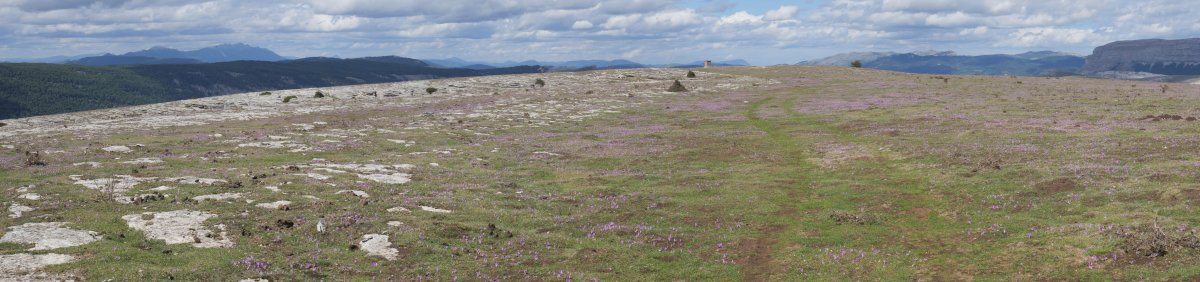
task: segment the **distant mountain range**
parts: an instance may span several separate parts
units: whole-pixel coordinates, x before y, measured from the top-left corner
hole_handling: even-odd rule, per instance
[[[185,51],[164,47],[154,47],[145,50],[130,52],[121,55],[105,54],[100,56],[86,57],[66,61],[66,63],[93,66],[170,64],[188,64],[211,63],[238,61],[266,61],[270,62],[286,60],[287,59],[268,49],[248,45],[240,44],[225,44],[189,51]]]
[[[848,66],[855,60],[861,61],[863,67],[870,68],[914,73],[935,74],[1001,75],[1020,75],[1027,76],[1077,74],[1084,63],[1083,57],[1070,54],[1050,51],[1031,52],[1012,55],[1003,54],[971,56],[957,54],[951,51],[925,51],[923,52],[897,53],[889,52],[864,52],[840,54],[824,58],[797,63],[801,65],[827,65]]]

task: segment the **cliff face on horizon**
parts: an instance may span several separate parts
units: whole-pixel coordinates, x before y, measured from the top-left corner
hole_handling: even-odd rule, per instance
[[[1142,72],[1169,75],[1200,75],[1200,37],[1191,39],[1171,40],[1155,39],[1124,41],[1118,41],[1095,48],[1092,55],[1087,56],[1082,72],[1086,74],[1092,74],[1109,71],[1130,72]]]

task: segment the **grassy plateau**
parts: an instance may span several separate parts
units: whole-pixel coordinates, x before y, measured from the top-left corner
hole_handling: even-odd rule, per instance
[[[348,90],[323,90],[330,98],[313,98],[311,91],[289,104],[277,101],[285,94],[239,94],[283,105],[339,103],[350,106],[209,123],[93,131],[28,131],[0,136],[0,199],[10,213],[0,218],[1,233],[31,222],[66,222],[63,228],[96,232],[96,241],[62,248],[32,251],[33,243],[0,242],[0,255],[69,254],[70,262],[0,272],[0,276],[97,281],[177,280],[482,281],[885,281],[1140,280],[1175,281],[1200,279],[1200,212],[1200,85],[1057,78],[917,75],[851,68],[790,67],[697,69],[698,78],[685,78],[686,70],[638,70],[505,76],[416,82],[398,97],[381,98],[391,85],[381,85],[373,101]],[[181,231],[192,239],[174,243],[153,234],[172,222],[160,221],[138,230],[131,223],[152,220],[183,209],[212,215]],[[6,120],[0,132],[22,128],[22,120]],[[690,92],[665,92],[678,79]],[[384,235],[382,244],[366,235]],[[426,86],[440,89],[426,96]]]

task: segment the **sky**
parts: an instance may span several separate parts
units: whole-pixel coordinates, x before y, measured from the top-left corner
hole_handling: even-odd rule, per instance
[[[987,54],[1050,50],[1088,55],[1094,47],[1113,41],[1152,38],[1174,39],[1200,37],[1200,8],[1192,1],[1170,0],[845,0],[743,1],[719,0],[285,0],[0,0],[0,58],[24,58],[103,53],[121,53],[159,46],[188,50],[225,43],[244,43],[271,49],[285,56],[300,57],[318,56],[349,57],[392,55],[425,59],[454,57],[487,62],[534,60],[557,61],[584,59],[627,59],[645,63],[683,63],[706,59],[717,60],[744,59],[756,65],[789,64],[844,52],[952,50],[962,54]]]

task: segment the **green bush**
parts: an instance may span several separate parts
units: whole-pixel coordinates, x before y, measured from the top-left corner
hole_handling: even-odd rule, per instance
[[[539,78],[535,80],[534,85],[538,86],[539,87],[545,87],[545,81]]]
[[[688,78],[696,78],[696,74],[692,71],[688,71],[687,75],[685,76]]]
[[[258,95],[262,96],[266,96],[271,95],[273,94],[270,92],[263,92]]]
[[[314,96],[314,98],[324,98],[326,96],[323,92],[319,91],[317,91]]]
[[[288,103],[292,100],[297,98],[297,96],[293,95],[292,96],[288,96],[283,99],[283,103]]]
[[[426,94],[432,94],[438,91],[438,89],[433,87],[429,87],[424,90],[428,93]]]
[[[851,65],[852,67],[857,68],[861,68],[862,66],[862,65],[861,61],[857,60],[856,60],[851,63]]]
[[[678,80],[675,80],[673,84],[669,87],[667,91],[670,92],[688,92],[688,89],[681,84]]]

